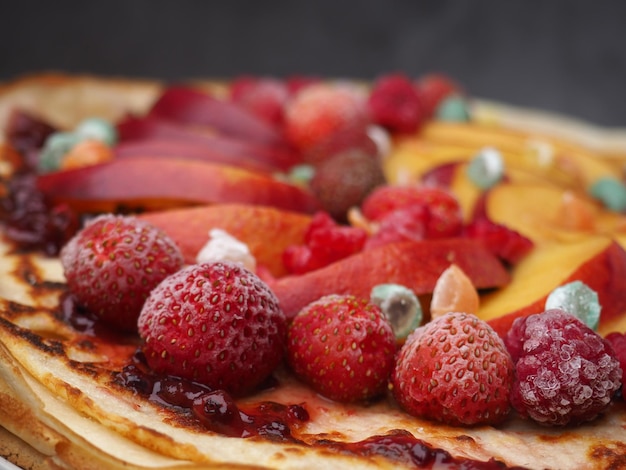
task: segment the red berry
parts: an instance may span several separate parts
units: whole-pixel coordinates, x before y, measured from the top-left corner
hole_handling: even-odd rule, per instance
[[[142,310],[138,322],[140,335],[144,341],[143,349],[149,366],[158,373],[173,375],[196,381],[215,389],[223,389],[235,395],[241,395],[254,390],[270,375],[283,358],[286,333],[286,320],[275,296],[260,278],[238,264],[227,262],[216,262],[189,266],[168,277],[151,293]]]
[[[353,296],[328,295],[306,306],[294,319],[289,328],[288,339],[288,360],[296,375],[306,382],[319,393],[334,400],[350,402],[372,399],[383,393],[386,388],[389,375],[392,369],[395,351],[395,337],[391,326],[378,306],[371,303],[366,299],[359,299]]]
[[[314,216],[305,234],[305,245],[291,246],[287,248],[283,254],[283,262],[288,271],[294,274],[302,274],[328,265],[334,262],[361,251],[367,239],[367,232],[361,228],[339,225],[325,212],[318,212]]]
[[[417,241],[425,239],[426,229],[426,223],[428,215],[428,211],[425,206],[419,205],[415,205],[395,210],[389,213],[380,220],[376,232],[366,241],[366,249],[370,249],[379,246],[385,245],[390,243],[406,241]]]
[[[284,116],[284,108],[289,96],[289,92],[286,85],[282,81],[271,78],[241,77],[231,83],[231,99],[245,108],[257,116],[273,124],[282,125]]]
[[[386,75],[376,80],[369,96],[368,105],[373,121],[393,132],[411,133],[416,131],[424,117],[423,107],[421,98],[411,80],[403,74],[398,73]]]
[[[361,209],[365,217],[373,221],[380,221],[388,214],[399,209],[404,209],[414,206],[421,206],[425,208],[424,221],[426,238],[441,238],[458,236],[462,229],[462,214],[458,200],[449,192],[441,188],[421,186],[394,186],[389,185],[379,187],[371,193],[364,201]]]
[[[432,117],[443,99],[453,94],[458,94],[462,93],[460,86],[448,77],[442,74],[429,74],[419,79],[416,85],[420,93],[425,116],[428,118]]]
[[[612,332],[605,337],[606,341],[612,346],[619,361],[622,372],[622,395],[624,395],[626,372],[626,333]]]
[[[370,192],[386,182],[381,163],[375,155],[369,154],[357,149],[340,152],[319,164],[310,183],[311,190],[325,210],[338,221],[345,222],[347,218],[347,213],[350,208],[359,206]]]
[[[513,364],[502,340],[488,324],[471,314],[450,312],[415,330],[409,337],[400,351],[392,377],[393,395],[399,403],[409,414],[454,425],[496,424],[504,419],[510,410],[509,394],[513,376]]]
[[[287,105],[285,117],[285,130],[287,138],[297,148],[305,152],[331,138],[336,133],[352,129],[364,128],[369,124],[369,120],[364,97],[353,87],[321,83],[308,86],[295,95]]]
[[[574,316],[557,309],[517,319],[504,340],[515,362],[516,376],[511,392],[511,403],[520,415],[547,426],[577,424],[592,420],[604,411],[621,385],[621,370],[613,349],[605,340]]]
[[[521,234],[503,225],[495,223],[486,218],[480,218],[475,220],[465,227],[465,236],[471,238],[480,239],[488,249],[501,259],[510,264],[516,264],[531,251],[534,245],[532,241]]]
[[[182,268],[183,264],[183,257],[177,245],[161,230],[144,221],[131,217],[105,215],[93,219],[64,246],[60,254],[68,288],[78,303],[100,318],[112,325],[125,331],[136,331],[138,317],[145,300],[152,289],[166,277]]]
[[[377,145],[368,133],[366,127],[359,127],[341,130],[331,134],[328,138],[309,148],[303,156],[304,160],[310,164],[316,166],[337,155],[349,151],[359,151],[373,159],[377,159],[379,155],[379,151]]]

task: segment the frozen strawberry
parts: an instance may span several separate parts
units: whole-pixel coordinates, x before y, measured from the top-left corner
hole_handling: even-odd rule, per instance
[[[297,148],[304,152],[318,145],[331,138],[333,134],[352,129],[364,128],[370,123],[365,103],[365,98],[354,87],[346,85],[333,85],[320,83],[305,87],[291,99],[286,108],[285,121],[285,130],[288,140]]]
[[[503,225],[494,222],[486,218],[478,218],[467,225],[464,229],[465,236],[482,240],[487,248],[488,248],[497,256],[507,263],[512,265],[517,263],[532,250],[534,245],[532,241],[521,234]]]
[[[382,166],[379,159],[374,155],[356,149],[342,152],[319,164],[310,183],[311,190],[321,204],[322,208],[337,220],[345,222],[347,218],[347,213],[350,208],[359,206],[370,192],[385,182]]]
[[[189,266],[168,277],[152,291],[141,312],[138,322],[139,332],[144,341],[143,349],[149,366],[156,372],[185,378],[204,384],[214,389],[222,389],[235,395],[242,395],[254,390],[271,374],[283,358],[286,334],[286,320],[276,298],[265,283],[253,273],[237,264],[229,262],[217,262]]]
[[[288,337],[288,360],[296,375],[306,382],[319,393],[334,400],[349,402],[367,400],[378,396],[384,392],[393,365],[395,350],[395,337],[391,326],[379,307],[365,299],[359,299],[353,296],[328,295],[305,307],[294,319],[289,328]]]
[[[416,84],[421,96],[424,113],[427,118],[431,118],[435,112],[440,103],[447,97],[454,94],[462,94],[462,90],[460,86],[450,78],[443,74],[429,74],[420,78]]]
[[[409,337],[400,351],[392,377],[393,395],[401,406],[410,414],[453,425],[464,425],[495,424],[502,421],[510,411],[509,394],[513,378],[513,362],[502,340],[488,324],[471,314],[450,312],[415,330]]]
[[[552,309],[541,313],[517,319],[504,340],[515,362],[515,379],[511,392],[511,404],[522,417],[529,418],[540,424],[548,426],[561,426],[586,422],[594,419],[605,410],[620,387],[622,374],[619,362],[610,344],[574,316],[558,309]]]
[[[183,257],[179,248],[171,238],[160,229],[146,222],[133,217],[103,215],[92,220],[63,247],[60,256],[69,290],[79,304],[110,325],[125,331],[136,331],[138,317],[144,302],[152,289],[158,285],[164,278],[182,268],[183,264]]]
[[[363,248],[367,239],[367,232],[362,228],[340,225],[326,212],[320,211],[314,215],[305,235],[305,244],[287,247],[283,255],[283,262],[288,271],[293,274],[302,274],[320,268],[351,255],[360,252]]]
[[[458,236],[462,228],[462,217],[461,210],[458,200],[449,192],[441,188],[421,186],[396,186],[386,185],[376,189],[364,200],[361,210],[366,218],[373,221],[380,221],[391,212],[400,209],[406,209],[413,206],[420,206],[424,208],[423,220],[425,228],[425,238],[441,238]]]
[[[393,132],[410,133],[416,131],[424,119],[424,113],[422,101],[418,91],[409,78],[403,74],[397,73],[383,76],[376,80],[370,93],[368,105],[373,121]]]
[[[622,396],[624,397],[625,386],[626,370],[626,333],[612,332],[605,337],[606,341],[612,346],[619,361],[622,372]]]
[[[235,102],[247,109],[257,116],[273,124],[282,125],[284,116],[284,108],[289,96],[289,92],[287,86],[281,81],[277,79],[266,77],[259,78],[248,76],[243,76],[233,81],[231,85],[231,99]]]

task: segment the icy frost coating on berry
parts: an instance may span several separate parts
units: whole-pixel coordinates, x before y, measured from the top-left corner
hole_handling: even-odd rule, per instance
[[[237,263],[254,272],[256,268],[256,262],[247,245],[234,237],[227,232],[221,229],[212,229],[209,233],[209,239],[205,245],[198,253],[196,260],[198,264],[217,261],[231,261]]]
[[[506,344],[516,364],[516,376],[511,393],[511,403],[521,416],[530,418],[543,425],[561,425],[576,424],[592,420],[604,411],[621,385],[621,368],[613,350],[607,342],[577,318],[558,309],[553,309],[545,312],[516,320],[506,338]]]

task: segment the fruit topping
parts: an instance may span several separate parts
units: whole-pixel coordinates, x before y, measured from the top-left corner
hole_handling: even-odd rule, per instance
[[[441,188],[421,186],[397,186],[385,185],[376,189],[364,200],[361,209],[365,217],[373,221],[380,221],[391,213],[397,210],[410,209],[412,213],[410,218],[417,223],[421,222],[424,226],[424,238],[446,238],[460,235],[462,227],[462,217],[460,205],[454,195]]]
[[[601,306],[596,292],[581,281],[574,281],[558,287],[551,292],[546,300],[545,306],[545,310],[560,309],[575,316],[595,332],[598,328],[601,310]]]
[[[386,388],[388,378],[393,366],[396,343],[392,327],[378,306],[366,300],[349,295],[330,295],[321,298],[308,305],[297,314],[290,325],[288,335],[288,361],[297,376],[307,383],[319,393],[333,400],[349,402],[372,399],[383,393]]]
[[[254,272],[256,268],[256,261],[254,257],[251,253],[248,246],[225,231],[221,229],[214,228],[209,231],[209,240],[201,249],[198,253],[196,260],[197,264],[221,261],[229,261],[239,264],[249,270]]]
[[[365,97],[358,89],[350,85],[320,83],[308,86],[292,97],[286,108],[285,121],[285,130],[288,140],[301,151],[305,152],[331,139],[336,134],[348,131],[363,129],[370,123],[365,103]]]
[[[284,108],[289,96],[289,91],[286,85],[281,81],[277,79],[266,77],[243,76],[236,79],[231,83],[230,96],[232,101],[242,106],[260,118],[269,122],[275,125],[282,125],[284,117]]]
[[[589,190],[589,194],[594,198],[598,200],[608,209],[618,212],[622,212],[626,211],[626,186],[623,182],[611,177],[602,177],[592,184]]]
[[[622,372],[612,347],[605,340],[574,316],[559,309],[552,309],[541,313],[517,319],[504,339],[514,361],[516,373],[511,393],[511,404],[522,417],[529,418],[540,424],[548,426],[561,426],[586,422],[594,419],[605,410],[621,385]]]
[[[89,221],[61,250],[60,257],[69,290],[79,304],[113,327],[129,332],[136,331],[138,317],[144,302],[151,290],[167,276],[179,270],[183,264],[183,257],[178,247],[163,231],[144,221],[131,217],[104,215]]]
[[[85,138],[73,132],[57,132],[52,134],[47,138],[39,155],[38,168],[39,172],[47,172],[57,170],[61,165],[62,160],[65,156],[73,147]]]
[[[532,250],[534,245],[532,241],[518,232],[503,225],[494,222],[485,217],[479,217],[465,227],[464,232],[467,237],[481,240],[488,249],[501,259],[507,263],[513,265],[517,263]]]
[[[27,166],[33,169],[36,167],[36,163],[29,158],[38,150],[42,147],[47,138],[57,130],[51,124],[36,116],[20,110],[14,110],[9,116],[5,131],[7,142],[19,153],[27,160]]]
[[[438,279],[433,291],[430,307],[430,314],[432,319],[437,318],[451,312],[462,312],[472,314],[477,314],[479,305],[479,296],[476,289],[467,275],[455,264],[453,264],[443,272]]]
[[[393,132],[411,133],[416,131],[424,119],[424,110],[422,100],[416,88],[408,77],[400,73],[383,75],[375,81],[371,90],[368,101],[368,106],[373,122]]]
[[[84,120],[78,124],[74,131],[75,133],[84,138],[97,140],[110,147],[116,144],[118,140],[117,130],[111,123],[101,118],[93,117]]]
[[[429,118],[433,117],[442,100],[451,95],[461,95],[462,91],[459,85],[443,74],[432,73],[421,77],[415,84],[419,92],[421,98],[425,116]]]
[[[404,286],[396,284],[379,284],[372,289],[370,297],[371,302],[378,305],[391,324],[397,341],[402,342],[421,324],[423,317],[422,309],[419,300],[413,291]]]
[[[293,274],[302,274],[328,265],[334,262],[361,251],[367,239],[367,232],[362,228],[340,225],[326,212],[320,211],[314,215],[305,234],[305,245],[295,245],[287,247],[283,254],[283,261],[288,271]]]
[[[72,147],[61,160],[60,165],[60,169],[64,170],[97,164],[109,161],[113,159],[113,151],[104,142],[94,139],[88,139],[79,142]]]
[[[151,292],[143,307],[138,321],[139,333],[144,341],[143,349],[148,365],[158,373],[178,376],[207,385],[213,389],[223,389],[234,395],[242,395],[253,391],[270,375],[282,360],[285,346],[286,320],[275,296],[260,278],[240,265],[229,262],[216,262],[189,266],[169,276]]]
[[[616,356],[619,361],[621,370],[622,370],[622,375],[621,379],[622,383],[622,397],[624,398],[625,383],[626,373],[626,333],[615,332],[611,332],[604,338],[613,348]]]
[[[453,425],[497,424],[506,417],[510,409],[509,394],[513,378],[513,362],[502,340],[488,324],[471,314],[450,312],[417,329],[409,337],[400,351],[392,377],[393,395],[404,410],[413,415]]]
[[[470,114],[467,101],[464,97],[457,95],[452,95],[443,99],[436,108],[435,116],[437,120],[453,122],[464,122],[470,120]]]
[[[359,206],[371,191],[385,182],[383,171],[379,159],[374,155],[366,153],[361,150],[355,149],[342,152],[318,164],[313,177],[310,183],[312,192],[320,202],[322,208],[338,221],[346,221],[348,211],[351,207]]]
[[[426,238],[426,221],[428,217],[428,211],[426,207],[421,205],[416,205],[394,210],[390,212],[374,225],[373,233],[366,243],[366,250],[391,243],[406,241],[419,241]]]
[[[485,147],[479,151],[477,155],[472,159],[467,167],[467,174],[470,180],[481,189],[485,190],[490,188],[500,182],[504,175],[504,164],[502,156],[498,150],[492,147]]]

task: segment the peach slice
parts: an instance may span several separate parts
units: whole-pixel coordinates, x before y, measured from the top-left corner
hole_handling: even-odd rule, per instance
[[[113,211],[120,207],[128,209],[154,209],[196,204],[234,202],[273,206],[283,209],[301,212],[314,212],[319,206],[314,197],[304,189],[274,179],[266,175],[229,166],[194,160],[171,158],[156,159],[141,157],[116,159],[109,162],[82,168],[45,174],[39,177],[38,184],[41,190],[55,201],[68,203],[79,212]]]
[[[208,240],[209,229],[219,228],[224,230],[247,245],[259,264],[268,269],[274,276],[278,277],[287,274],[282,259],[282,253],[288,246],[304,244],[304,235],[311,219],[309,215],[269,207],[240,204],[217,204],[207,206],[152,212],[139,215],[139,217],[163,229],[179,246],[187,263],[195,263],[196,255]]]
[[[282,307],[288,317],[293,317],[307,304],[327,294],[351,294],[369,298],[371,289],[378,284],[389,283],[401,284],[413,290],[416,295],[430,294],[443,271],[453,263],[463,270],[477,288],[487,288],[498,287],[508,284],[509,274],[498,259],[478,241],[461,238],[448,239],[394,243],[365,251],[304,275],[283,277],[270,285],[278,297]]]
[[[554,288],[575,280],[581,281],[597,292],[602,308],[599,330],[603,331],[611,324],[623,318],[626,313],[626,252],[619,244],[608,237],[593,236],[578,242],[563,244],[546,244],[535,249],[514,268],[511,284],[495,292],[482,296],[478,316],[489,322],[499,334],[505,335],[516,318],[543,311],[546,299]]]
[[[235,103],[230,101],[216,98],[201,91],[186,87],[174,86],[164,90],[147,115],[191,125],[204,126],[215,129],[219,132],[246,141],[267,144],[284,144],[285,140],[279,129],[262,120]]]

